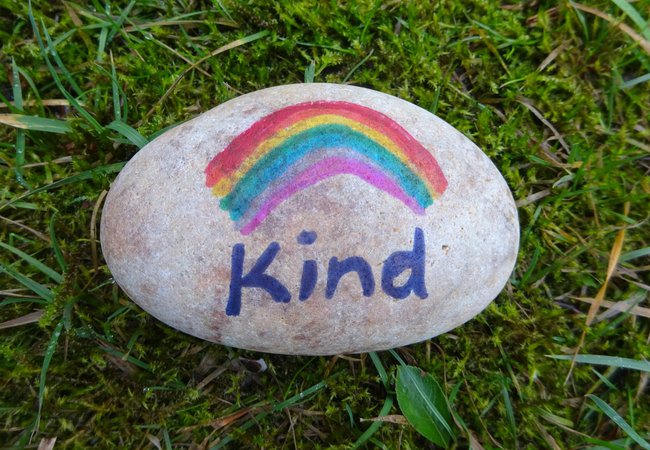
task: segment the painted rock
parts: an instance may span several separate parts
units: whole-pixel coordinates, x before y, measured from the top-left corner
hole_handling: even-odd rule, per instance
[[[477,315],[499,294],[513,269],[518,249],[519,229],[515,205],[505,180],[483,152],[450,125],[425,110],[398,98],[362,88],[329,84],[305,84],[274,87],[238,97],[164,133],[137,153],[117,177],[106,199],[101,222],[101,242],[105,259],[117,283],[136,303],[163,322],[192,335],[229,346],[282,354],[336,354],[381,350],[421,341],[452,329]]]

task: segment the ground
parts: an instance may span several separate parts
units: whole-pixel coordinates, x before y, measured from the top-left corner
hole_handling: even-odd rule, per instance
[[[396,374],[404,362],[437,379],[454,415],[452,448],[650,448],[650,405],[648,387],[650,345],[649,258],[650,175],[650,5],[647,0],[506,2],[449,0],[444,2],[307,0],[276,2],[265,0],[62,2],[0,0],[0,448],[49,448],[55,438],[54,448],[352,448],[361,446],[408,450],[435,446],[419,433],[396,395]],[[456,330],[428,341],[391,352],[332,357],[289,357],[254,353],[203,342],[170,328],[142,311],[113,283],[98,246],[97,226],[104,194],[124,162],[157,133],[241,94],[274,85],[312,81],[355,84],[398,96],[437,114],[477,143],[503,173],[517,202],[521,229],[521,248],[516,268],[504,291],[486,311]]]

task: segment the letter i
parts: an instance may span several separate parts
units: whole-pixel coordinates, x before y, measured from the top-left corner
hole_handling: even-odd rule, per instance
[[[317,264],[315,260],[306,260],[303,264],[303,268],[300,286],[299,298],[300,302],[306,300],[310,297],[314,290],[317,282]],[[311,245],[316,241],[317,235],[316,233],[303,230],[297,238],[297,242],[302,245]]]

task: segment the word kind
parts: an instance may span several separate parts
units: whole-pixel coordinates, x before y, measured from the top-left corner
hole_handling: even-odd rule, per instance
[[[227,316],[239,316],[241,309],[243,288],[260,288],[266,291],[275,302],[288,303],[292,297],[288,289],[281,281],[265,272],[275,259],[281,248],[277,242],[272,242],[259,257],[247,274],[243,273],[245,254],[245,244],[237,244],[233,247],[229,296],[226,311]],[[397,251],[388,256],[383,265],[381,277],[381,288],[384,293],[396,299],[403,299],[413,293],[422,299],[428,298],[424,275],[425,248],[423,232],[420,228],[415,228],[413,250]],[[352,256],[341,260],[335,256],[330,259],[328,265],[325,294],[328,300],[334,296],[340,279],[350,273],[355,272],[359,279],[363,296],[370,297],[375,293],[375,280],[369,263],[361,256]],[[304,301],[310,298],[316,286],[318,277],[316,260],[306,260],[303,265],[298,299]],[[316,240],[317,236],[315,232],[302,231],[296,241],[301,245],[312,245]],[[395,286],[395,279],[407,270],[411,272],[408,280],[401,286]]]

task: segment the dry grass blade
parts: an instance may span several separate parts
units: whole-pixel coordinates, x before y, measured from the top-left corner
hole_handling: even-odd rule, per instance
[[[551,189],[546,189],[533,193],[526,197],[517,201],[515,205],[519,208],[533,203],[547,196],[551,193]]]
[[[71,131],[72,130],[70,126],[67,122],[61,120],[42,117],[19,114],[0,114],[0,123],[9,126],[20,129],[38,131],[63,134]]]
[[[226,427],[236,421],[240,418],[246,415],[255,411],[255,408],[249,408],[245,408],[234,413],[214,420],[210,422],[210,425],[216,430]]]
[[[0,329],[5,329],[24,325],[32,323],[38,322],[42,316],[45,310],[37,310],[15,319],[10,320],[0,323]]]
[[[360,422],[378,422],[391,423],[403,425],[407,425],[409,423],[407,419],[402,415],[385,415],[387,416],[382,416],[371,418],[360,418]]]
[[[557,130],[541,113],[538,109],[534,107],[531,100],[527,98],[523,97],[518,97],[517,101],[531,111],[544,125],[548,127],[560,143],[567,152],[571,151],[569,147],[562,136]]]
[[[44,234],[26,225],[3,216],[0,216],[0,219],[6,221],[11,224],[23,229],[33,234],[39,238],[50,244],[50,238]]]
[[[161,41],[153,41],[156,42],[156,43],[181,59],[186,63],[192,65],[190,66],[194,66],[194,63],[188,58],[175,49],[169,46],[163,42]],[[203,69],[199,67],[196,67],[197,70],[206,76],[209,77],[211,76],[208,72]]]
[[[23,107],[28,107],[40,105],[44,106],[53,107],[70,107],[71,105],[69,101],[65,99],[47,99],[42,101],[34,100],[23,100]],[[10,107],[4,103],[0,103],[0,109],[6,109]],[[16,106],[14,101],[9,103],[12,106]],[[80,102],[81,105],[85,105],[84,104]]]
[[[593,321],[604,298],[608,284],[620,257],[626,229],[621,227],[617,234],[610,254],[606,276],[605,280],[594,298],[587,315],[586,326],[589,327]],[[580,341],[576,347],[573,356],[567,376],[565,380],[565,385],[570,378],[576,362],[576,359],[584,343],[586,336],[586,330],[584,330],[581,335]],[[630,203],[626,202],[624,206],[624,215],[628,217],[630,208]]]
[[[53,450],[57,439],[56,437],[52,438],[44,438],[40,441],[38,446],[38,450]]]
[[[591,305],[587,315],[586,325],[589,326],[593,321],[601,304],[604,299],[605,294],[609,282],[618,262],[622,250],[626,229],[622,228],[617,234],[610,254],[606,276],[605,280],[595,297],[594,301]],[[624,215],[628,216],[631,203],[627,202],[624,207]]]
[[[99,209],[104,199],[107,194],[107,190],[103,190],[97,200],[94,206],[91,218],[90,238],[92,257],[93,265],[93,269],[96,271],[98,268],[97,239],[96,240],[97,231],[97,217]]]
[[[185,69],[181,73],[158,101],[153,106],[147,113],[138,123],[135,127],[138,127],[149,119],[153,114],[159,105],[163,103],[175,89],[182,79],[192,70],[207,60],[219,54],[256,40],[264,37],[270,34],[269,30],[265,30],[254,34],[231,42],[215,50],[197,61]]]
[[[621,302],[614,302],[606,300],[601,300],[600,305],[602,307],[617,311],[624,312],[628,311],[630,314],[642,317],[650,318],[650,308],[635,306],[630,309],[630,307],[628,304]],[[595,303],[595,299],[590,298],[576,297],[572,296],[568,298],[570,298],[591,304]]]
[[[549,54],[542,62],[539,66],[537,70],[541,72],[542,71],[552,63],[562,51],[567,48],[568,44],[567,43],[563,43],[557,47],[549,53]]]
[[[546,442],[549,446],[551,448],[554,450],[561,450],[561,448],[551,434],[547,431],[545,427],[539,423],[540,422],[535,421],[535,424]]]
[[[650,42],[631,28],[631,27],[608,14],[589,6],[574,2],[569,3],[575,8],[601,18],[614,25],[633,39],[644,51],[650,55]]]
[[[125,27],[124,31],[128,33],[141,30],[155,27],[174,26],[182,26],[189,27],[198,26],[206,22],[203,20],[161,20],[159,21],[139,23]],[[213,24],[221,25],[236,28],[240,26],[236,22],[223,19],[212,20]]]

